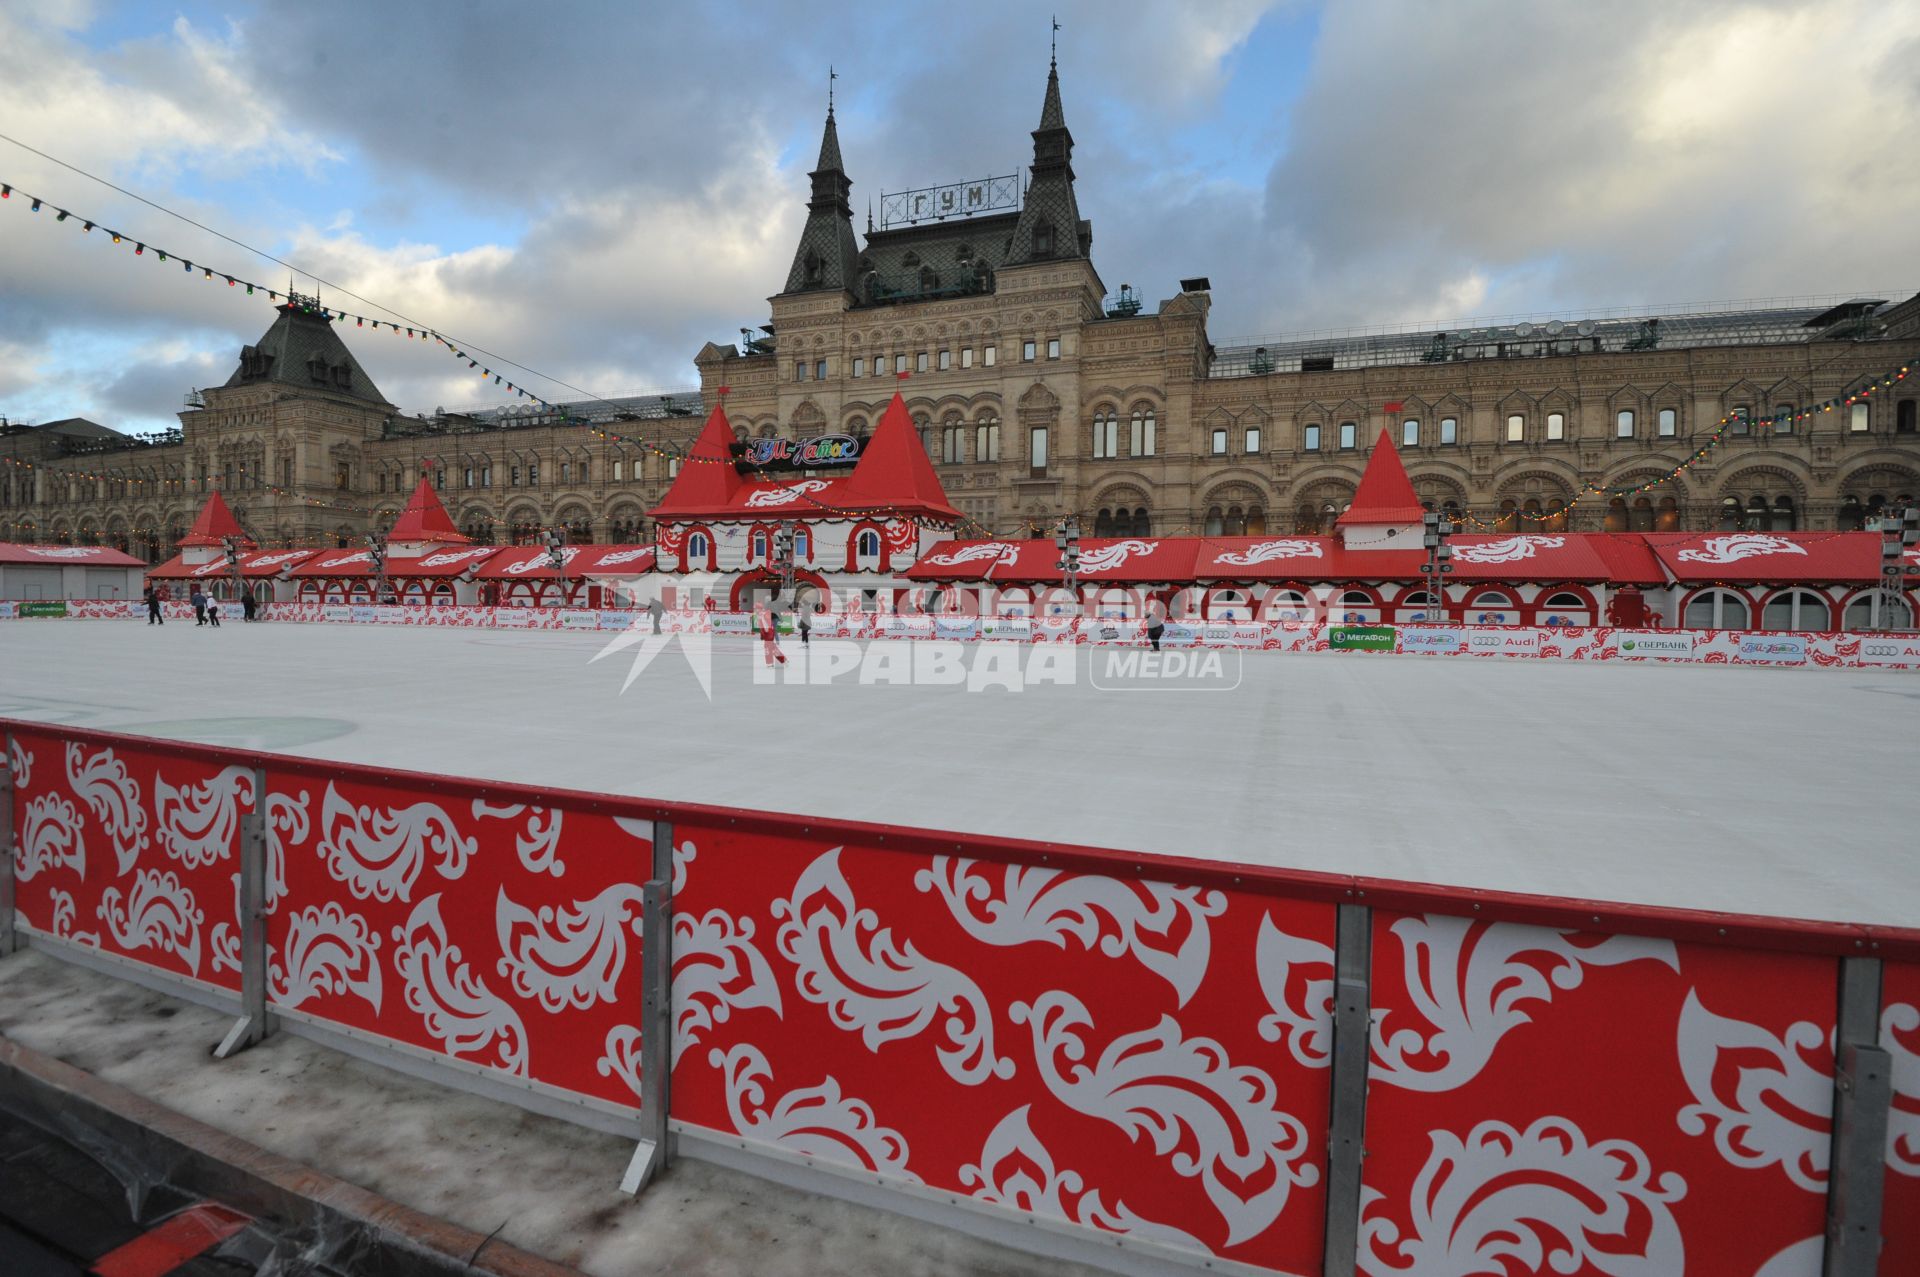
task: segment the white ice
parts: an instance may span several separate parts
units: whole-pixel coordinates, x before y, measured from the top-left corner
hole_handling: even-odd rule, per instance
[[[1250,652],[1234,691],[1103,691],[1091,685],[1083,651],[1075,683],[1008,691],[929,686],[755,684],[747,639],[716,640],[711,702],[676,652],[665,652],[622,694],[631,651],[591,663],[604,635],[283,624],[149,627],[119,620],[0,623],[0,715],[367,763],[647,796],[1299,868],[1601,900],[1903,926],[1920,926],[1912,752],[1920,673]]]

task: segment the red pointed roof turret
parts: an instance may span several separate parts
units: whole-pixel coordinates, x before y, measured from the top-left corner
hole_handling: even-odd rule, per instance
[[[733,463],[732,446],[734,439],[732,428],[722,405],[716,404],[700,434],[691,447],[681,468],[661,503],[650,512],[653,518],[672,518],[679,511],[708,513],[715,509],[731,505],[744,484]]]
[[[850,506],[875,510],[890,508],[957,522],[960,513],[950,504],[901,396],[897,391],[878,423],[840,497]]]
[[[1357,524],[1394,525],[1416,524],[1422,521],[1425,511],[1407,475],[1387,430],[1383,428],[1372,456],[1369,460],[1350,506],[1336,521],[1336,526],[1346,527]]]
[[[214,490],[186,534],[178,544],[182,547],[222,547],[226,537],[235,537],[242,548],[257,549],[257,545],[237,521],[219,491]]]
[[[458,531],[423,471],[422,477],[403,512],[388,533],[389,543],[417,542],[439,545],[469,544],[472,539]]]

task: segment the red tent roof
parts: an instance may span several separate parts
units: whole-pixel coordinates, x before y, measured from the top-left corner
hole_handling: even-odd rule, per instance
[[[1406,473],[1387,430],[1383,428],[1358,486],[1352,504],[1336,521],[1336,526],[1359,524],[1404,524],[1421,522],[1425,512]]]
[[[469,544],[472,539],[457,530],[429,481],[424,474],[412,495],[406,508],[388,533],[389,542],[418,542],[455,545]]]
[[[904,513],[925,514],[948,521],[958,521],[959,513],[949,502],[901,396],[897,391],[884,411],[851,476],[840,495],[847,506],[871,510],[898,510]]]
[[[101,567],[131,567],[144,566],[143,561],[111,547],[93,546],[30,545],[0,541],[0,563],[29,564],[42,566],[81,565]]]
[[[1004,583],[1057,582],[1063,580],[1059,550],[1049,538],[1005,541],[944,541],[935,546],[906,573],[915,580],[979,580]],[[1195,557],[1203,543],[1197,538],[1100,538],[1081,541],[1079,577],[1085,583],[1145,583],[1188,580],[1195,574]]]
[[[210,495],[187,534],[178,544],[183,547],[221,547],[226,537],[236,537],[240,545],[249,549],[257,548],[256,543],[249,537],[233,515],[219,491],[215,490]]]
[[[651,512],[653,517],[670,519],[679,516],[703,516],[730,509],[745,483],[734,467],[731,449],[735,437],[722,405],[716,405],[664,498]]]
[[[1795,581],[1871,582],[1880,579],[1882,536],[1870,532],[1782,533],[1729,531],[1718,533],[1643,533],[1654,555],[1676,581],[1778,582]]]
[[[243,577],[254,578],[276,576],[321,552],[311,549],[265,551],[243,555],[240,561],[240,572]],[[205,563],[186,564],[181,556],[177,556],[146,572],[146,577],[164,580],[191,580],[224,576],[230,571],[223,555]]]
[[[1616,585],[1665,585],[1669,579],[1643,535],[1627,533],[1589,533],[1583,534],[1592,549],[1608,567],[1610,580]]]
[[[387,557],[386,574],[389,579],[410,578],[441,578],[458,576],[472,566],[484,563],[504,551],[494,546],[469,546],[435,551],[422,556],[408,557]],[[294,578],[327,578],[369,577],[374,575],[371,551],[366,549],[322,551],[289,573]]]

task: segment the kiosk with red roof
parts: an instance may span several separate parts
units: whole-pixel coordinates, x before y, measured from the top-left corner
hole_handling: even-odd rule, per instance
[[[658,597],[672,605],[698,607],[709,597],[725,610],[743,609],[764,598],[801,608],[849,599],[852,606],[891,610],[912,587],[904,572],[961,519],[948,500],[900,396],[896,393],[868,440],[838,435],[737,444],[723,407],[715,407],[662,502],[651,513],[657,529],[657,555],[653,571],[637,585],[642,598]],[[782,546],[791,537],[791,589],[782,566]]]

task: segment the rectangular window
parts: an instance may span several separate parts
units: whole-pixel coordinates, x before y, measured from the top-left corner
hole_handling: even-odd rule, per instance
[[[1047,358],[1050,360],[1058,360],[1061,356],[1061,343],[1059,338],[1048,339],[1047,348]]]
[[[951,350],[943,349],[938,352],[937,366],[940,371],[946,371],[950,370],[952,366],[951,359]]]
[[[1321,427],[1315,424],[1305,426],[1303,448],[1308,451],[1319,451],[1321,444]]]
[[[1669,408],[1659,410],[1657,429],[1660,437],[1674,437],[1677,431],[1677,411]]]
[[[1630,410],[1620,410],[1616,417],[1616,438],[1633,438],[1635,433],[1635,413]]]
[[[1149,411],[1144,413],[1135,413],[1131,423],[1131,434],[1132,456],[1153,456],[1156,450],[1156,418],[1153,412]]]
[[[463,487],[470,489],[475,486],[475,473],[473,467],[469,466],[464,468],[463,477]]]
[[[1227,451],[1227,445],[1228,431],[1224,428],[1215,428],[1210,433],[1210,453],[1217,456],[1225,455]]]
[[[1506,423],[1506,441],[1511,442],[1524,442],[1524,429],[1525,425],[1524,416],[1517,414],[1507,416]]]
[[[929,365],[927,352],[922,351],[917,353],[915,357],[915,371],[919,373],[925,373],[928,369]]]
[[[667,463],[668,477],[672,478],[678,476],[680,472],[682,461],[680,457],[670,457]]]
[[[491,488],[491,472],[490,465],[482,467],[481,474],[481,488]]]
[[[560,481],[563,486],[570,482],[570,463],[563,462],[560,466]]]
[[[895,355],[895,373],[905,373],[908,369],[908,356],[904,353],[900,353]]]
[[[1044,475],[1048,464],[1048,432],[1046,427],[1035,427],[1030,432],[1030,469],[1034,475]]]
[[[1857,402],[1850,406],[1850,414],[1849,429],[1853,432],[1865,432],[1869,430],[1869,404]]]
[[[1751,407],[1743,404],[1735,406],[1732,410],[1731,433],[1738,435],[1745,435],[1750,432]]]
[[[1262,443],[1262,432],[1259,427],[1248,428],[1245,437],[1245,450],[1248,455],[1260,454]]]
[[[538,486],[538,463],[528,465],[528,486]]]
[[[986,345],[983,350],[983,365],[989,367],[996,366],[997,345]]]
[[[1093,456],[1097,459],[1113,458],[1117,453],[1117,419],[1109,414],[1096,415],[1093,432]]]
[[[616,459],[613,463],[612,478],[614,482],[621,482],[624,478],[624,462]]]
[[[827,361],[823,360],[817,360],[815,366],[815,370],[814,375],[816,380],[823,381],[827,379]]]
[[[963,462],[963,432],[959,426],[951,426],[943,431],[944,446],[943,461],[949,464],[957,464]]]
[[[376,488],[377,492],[385,493],[387,485],[387,474],[383,471],[377,477],[377,483]]]
[[[961,366],[964,370],[973,367],[973,349],[970,347],[961,349]]]
[[[1559,441],[1565,439],[1565,422],[1564,413],[1548,413],[1546,420],[1546,438],[1551,441]]]
[[[851,374],[853,379],[862,379],[865,374],[865,357],[855,357],[852,362],[852,369]]]
[[[589,482],[591,465],[590,460],[583,460],[579,466],[578,480],[583,484]]]
[[[806,363],[803,361],[796,361],[794,368],[794,381],[797,383],[806,381]]]
[[[1442,446],[1456,445],[1458,441],[1458,423],[1456,418],[1446,417],[1440,420],[1440,437],[1439,441]]]
[[[1402,447],[1418,447],[1420,442],[1420,422],[1416,419],[1407,419],[1402,421]]]
[[[1025,340],[1022,344],[1022,356],[1023,362],[1032,362],[1036,360],[1037,343],[1033,340]]]
[[[1793,433],[1795,423],[1793,419],[1797,408],[1791,404],[1777,406],[1775,411],[1774,426],[1774,434],[1785,435]]]
[[[515,487],[519,486],[520,471],[518,466],[511,466],[509,474],[509,487]]]
[[[1357,424],[1351,421],[1339,423],[1339,448],[1344,450],[1356,448],[1357,442]]]

